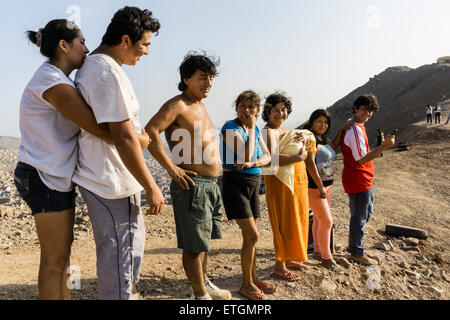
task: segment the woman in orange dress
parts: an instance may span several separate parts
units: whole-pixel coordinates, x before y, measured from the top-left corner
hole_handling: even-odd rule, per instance
[[[307,261],[308,233],[309,227],[308,180],[306,170],[309,172],[318,185],[321,196],[326,198],[326,193],[313,160],[315,149],[315,139],[310,140],[308,135],[300,131],[293,132],[281,126],[292,111],[292,102],[283,93],[275,93],[267,97],[263,113],[263,120],[267,122],[265,129],[267,129],[267,145],[272,155],[271,168],[275,169],[271,173],[266,169],[265,174],[266,198],[269,216],[272,229],[276,262],[271,276],[282,280],[295,281],[300,279],[299,275],[290,270],[308,269],[302,262]],[[289,134],[292,138],[291,144],[303,144],[299,152],[295,154],[282,153],[284,140]],[[278,171],[277,164],[280,168],[292,166],[291,175],[277,176]],[[312,142],[312,146],[308,147],[307,141]],[[278,164],[273,160],[278,158]]]

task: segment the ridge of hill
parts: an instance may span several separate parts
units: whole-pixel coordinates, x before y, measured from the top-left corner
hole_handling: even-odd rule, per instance
[[[332,122],[329,135],[334,136],[339,127],[352,117],[352,105],[358,96],[367,93],[372,93],[377,96],[380,106],[380,111],[374,114],[366,126],[370,145],[376,141],[376,129],[380,128],[386,135],[391,133],[396,129],[400,129],[426,118],[426,106],[440,104],[442,111],[442,119],[450,110],[450,59],[438,58],[437,63],[422,66],[415,69],[404,66],[391,67],[369,79],[367,83],[356,89],[326,109],[331,114]]]

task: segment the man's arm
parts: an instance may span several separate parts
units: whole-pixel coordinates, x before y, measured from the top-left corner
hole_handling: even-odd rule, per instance
[[[83,129],[108,143],[113,143],[112,139],[107,126],[103,124],[98,124],[91,108],[86,103],[84,100],[73,87],[67,84],[59,84],[47,90],[43,94],[43,98],[47,101],[66,117]]]
[[[359,164],[363,164],[373,160],[377,158],[382,152],[393,145],[394,145],[395,141],[395,135],[391,135],[386,138],[384,142],[373,150],[368,153],[362,158],[358,161]]]
[[[148,149],[152,156],[164,167],[171,178],[179,184],[182,189],[189,189],[189,184],[195,185],[194,181],[190,178],[188,174],[192,175],[196,175],[196,173],[191,171],[182,169],[175,164],[165,150],[164,146],[161,139],[160,134],[168,128],[171,124],[175,122],[178,115],[178,111],[175,105],[171,106],[168,104],[164,104],[158,112],[148,123],[145,128],[145,130],[149,135],[151,142],[148,147]]]
[[[164,205],[164,198],[159,188],[156,184],[152,175],[147,168],[139,141],[134,129],[133,125],[130,120],[125,120],[127,121],[108,123],[108,124],[111,135],[117,150],[124,165],[140,184],[142,185],[146,192],[147,201],[149,205],[149,213],[154,215],[159,213],[162,209]]]

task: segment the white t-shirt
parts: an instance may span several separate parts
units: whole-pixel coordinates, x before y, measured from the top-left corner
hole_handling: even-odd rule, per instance
[[[75,82],[80,92],[86,101],[91,107],[98,123],[121,122],[130,119],[135,127],[136,132],[140,132],[141,128],[138,117],[139,111],[139,104],[130,81],[124,71],[114,59],[104,54],[95,54],[87,57],[83,66],[76,74]],[[127,197],[142,191],[142,187],[124,165],[115,146],[107,143],[83,130],[79,136],[79,158],[73,178],[75,183],[96,194],[103,198],[110,199],[118,199]]]
[[[37,70],[25,88],[20,104],[20,120],[21,142],[19,149],[18,160],[36,168],[44,184],[50,189],[62,192],[70,192],[73,188],[72,179],[78,156],[77,138],[80,128],[70,120],[64,116],[47,101],[43,97],[43,93],[56,85],[65,84],[75,87],[73,82],[57,67],[45,61]]]
[[[365,124],[357,124],[352,125],[350,129],[346,131],[344,139],[344,143],[351,149],[355,161],[361,160],[368,152],[365,141],[365,137],[363,129],[361,128]]]

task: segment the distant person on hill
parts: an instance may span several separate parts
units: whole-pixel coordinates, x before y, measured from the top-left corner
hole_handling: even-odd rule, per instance
[[[222,151],[223,188],[222,192],[223,202],[228,220],[235,220],[242,232],[243,244],[241,251],[241,262],[243,277],[239,293],[252,300],[266,300],[264,293],[274,293],[277,287],[259,279],[256,270],[256,245],[259,236],[257,225],[257,221],[260,217],[259,191],[262,171],[261,166],[267,165],[271,161],[269,152],[256,123],[260,107],[260,97],[254,92],[249,90],[240,94],[236,100],[235,105],[237,116],[234,120],[227,121],[221,129]]]
[[[288,129],[282,126],[292,111],[292,100],[282,93],[276,92],[267,97],[264,106],[263,119],[267,124],[263,130],[267,130],[267,145],[273,160],[279,158],[278,168],[275,174],[264,176],[266,191],[266,199],[273,236],[275,255],[275,264],[271,276],[286,281],[296,281],[301,279],[299,275],[291,271],[309,269],[302,263],[308,259],[307,254],[309,226],[309,210],[307,169],[319,187],[318,192],[323,200],[327,196],[313,159],[316,148],[316,142],[313,134],[306,130],[301,131]]]
[[[342,133],[346,131],[354,122],[350,121],[340,128],[333,140],[327,139],[327,134],[331,126],[331,116],[325,109],[318,109],[313,112],[304,128],[311,131],[315,136],[317,143],[317,153],[313,159],[326,192],[326,198],[322,198],[317,185],[309,172],[307,172],[308,176],[308,184],[309,206],[314,213],[314,217],[312,231],[314,247],[314,254],[319,255],[322,261],[322,265],[331,270],[336,271],[340,269],[333,257],[330,248],[330,237],[333,221],[330,210],[331,197],[333,181],[332,163],[334,159],[340,143]]]
[[[189,52],[185,57],[179,69],[180,75],[180,82],[178,88],[181,94],[177,95],[166,102],[148,123],[145,128],[152,141],[148,148],[153,157],[165,168],[172,179],[170,188],[177,234],[178,248],[182,249],[182,259],[184,270],[193,290],[190,300],[231,300],[231,291],[221,289],[212,283],[207,275],[207,253],[211,250],[211,239],[220,239],[222,230],[222,198],[217,179],[221,169],[220,155],[217,142],[214,136],[214,125],[202,100],[207,98],[211,89],[214,77],[218,74],[217,68],[218,62],[204,54]],[[164,132],[172,157],[166,151],[159,135]]]
[[[380,111],[377,99],[373,94],[366,94],[357,98],[353,105],[353,120],[356,122],[342,135],[341,142],[341,149],[343,157],[344,167],[342,174],[342,182],[345,192],[348,194],[350,211],[349,244],[348,249],[351,254],[351,259],[364,265],[376,265],[377,261],[366,256],[363,242],[365,226],[368,222],[372,214],[374,197],[373,188],[374,167],[372,161],[376,158],[385,150],[395,143],[395,135],[388,136],[382,144],[371,151],[369,145],[365,127],[365,123],[370,119],[374,112]]]
[[[27,32],[29,40],[39,48],[42,55],[48,58],[36,71],[24,90],[20,104],[20,120],[21,144],[19,148],[18,163],[14,173],[15,184],[19,193],[30,208],[35,221],[41,251],[38,282],[40,299],[70,299],[70,292],[66,284],[73,234],[76,194],[72,180],[78,156],[77,138],[81,128],[107,142],[113,143],[106,125],[98,125],[91,109],[78,94],[73,82],[69,77],[72,71],[82,66],[88,52],[82,32],[73,22],[63,19],[49,21],[43,29]]]
[[[88,213],[92,226],[96,245],[99,294],[102,300],[133,300],[139,298],[135,285],[139,280],[145,242],[145,226],[140,206],[141,202],[141,192],[145,190],[146,199],[149,206],[148,214],[157,215],[164,207],[164,198],[145,162],[141,146],[136,135],[141,131],[139,116],[140,106],[132,85],[122,66],[135,66],[143,55],[148,55],[152,37],[159,31],[160,22],[152,16],[152,12],[134,7],[124,7],[116,12],[110,22],[99,46],[87,57],[84,66],[77,72],[75,80],[79,90],[87,102],[92,108],[98,123],[105,123],[108,127],[115,145],[109,145],[83,129],[78,140],[80,151],[77,165],[73,178],[88,208]]]
[[[439,105],[435,105],[434,110],[435,120],[435,124],[439,123],[440,124],[441,111],[441,107]]]
[[[428,123],[432,124],[433,122],[433,109],[431,105],[429,104],[427,107],[426,116],[427,114],[427,125]]]

